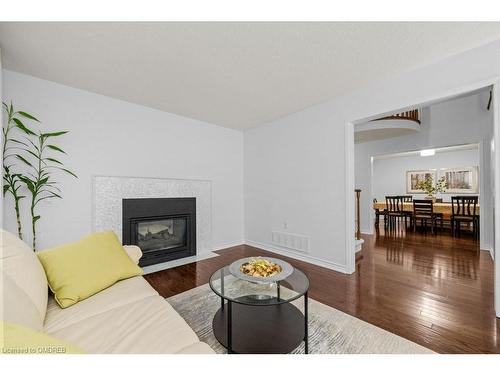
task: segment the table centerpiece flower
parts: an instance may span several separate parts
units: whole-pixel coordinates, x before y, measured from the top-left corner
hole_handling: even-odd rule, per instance
[[[416,186],[419,189],[424,191],[428,195],[424,198],[435,201],[436,199],[435,195],[438,193],[444,193],[448,187],[447,181],[444,176],[438,179],[438,180],[434,185],[434,180],[432,176],[428,175],[423,181],[419,181]]]

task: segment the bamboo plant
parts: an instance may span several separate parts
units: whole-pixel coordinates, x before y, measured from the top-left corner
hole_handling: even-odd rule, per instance
[[[44,133],[40,131],[37,133],[32,132],[28,135],[34,138],[34,142],[29,137],[25,139],[29,144],[24,150],[28,155],[24,156],[19,154],[15,156],[29,167],[31,171],[18,177],[26,186],[31,196],[30,210],[32,230],[32,245],[34,252],[36,249],[36,244],[37,236],[36,225],[41,216],[37,212],[37,207],[40,202],[47,199],[58,198],[62,198],[61,191],[56,185],[58,184],[53,178],[53,170],[59,170],[76,178],[75,174],[64,166],[62,162],[52,156],[52,152],[65,154],[65,151],[55,144],[51,143],[54,138],[64,135],[67,131]]]
[[[19,111],[15,110],[12,104],[8,105],[3,101],[2,106],[6,113],[7,121],[2,127],[3,137],[2,153],[3,159],[3,178],[4,182],[3,189],[3,196],[9,193],[13,196],[17,225],[18,235],[21,240],[23,237],[22,225],[20,217],[20,202],[25,196],[20,194],[21,182],[21,174],[14,171],[15,167],[13,159],[17,157],[20,150],[28,146],[26,143],[13,138],[13,130],[17,129],[29,136],[31,134],[36,134],[22,122],[26,119],[39,122],[35,117],[23,111]]]

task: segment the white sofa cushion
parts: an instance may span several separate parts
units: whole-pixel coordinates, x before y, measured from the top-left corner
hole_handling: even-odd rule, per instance
[[[167,353],[176,353],[199,342],[196,335],[178,313],[160,296],[150,296],[95,315],[60,329],[46,331],[51,335],[71,343],[89,353],[148,353],[152,354]]]
[[[130,303],[152,296],[158,296],[158,294],[147,282],[143,277],[139,276],[117,282],[112,286],[100,292],[65,309],[60,308],[60,307],[52,296],[49,299],[44,326],[44,330],[49,333],[53,331],[61,329],[91,317]]]
[[[25,314],[20,310],[25,309],[29,306],[36,309],[36,315],[39,321],[38,328],[42,325],[45,317],[47,305],[48,291],[48,285],[44,270],[32,249],[24,242],[14,235],[2,229],[0,233],[1,252],[0,250],[2,272],[18,287],[9,292],[9,296],[14,297],[12,293],[18,293],[22,292],[33,304],[26,304],[23,297],[9,299],[9,311],[14,313],[18,311],[20,315]],[[31,311],[28,316],[32,317],[24,325],[34,328],[32,318],[34,316]],[[18,320],[17,323],[22,325],[24,323]],[[4,319],[9,320],[8,315]]]
[[[26,293],[13,281],[11,277],[0,271],[1,283],[0,300],[1,298],[0,320],[31,328],[32,330],[39,331],[43,329],[43,323],[40,319],[38,310]]]

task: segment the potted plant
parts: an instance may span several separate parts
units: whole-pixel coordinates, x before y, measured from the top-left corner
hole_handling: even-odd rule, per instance
[[[429,175],[425,180],[417,183],[416,187],[419,189],[424,191],[427,195],[425,199],[431,200],[435,202],[435,193],[441,193],[445,192],[448,186],[444,176],[442,177],[434,184],[433,177]]]

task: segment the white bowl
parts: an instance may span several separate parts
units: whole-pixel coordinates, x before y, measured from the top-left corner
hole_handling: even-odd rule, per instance
[[[250,257],[246,258],[240,259],[230,264],[229,268],[229,272],[234,276],[240,279],[251,282],[258,283],[271,283],[276,282],[282,280],[286,278],[292,274],[294,269],[289,263],[279,259],[268,257]],[[256,277],[248,275],[244,273],[240,270],[242,264],[248,263],[251,261],[259,258],[264,259],[268,261],[276,264],[281,267],[281,272],[275,275],[267,277]]]

